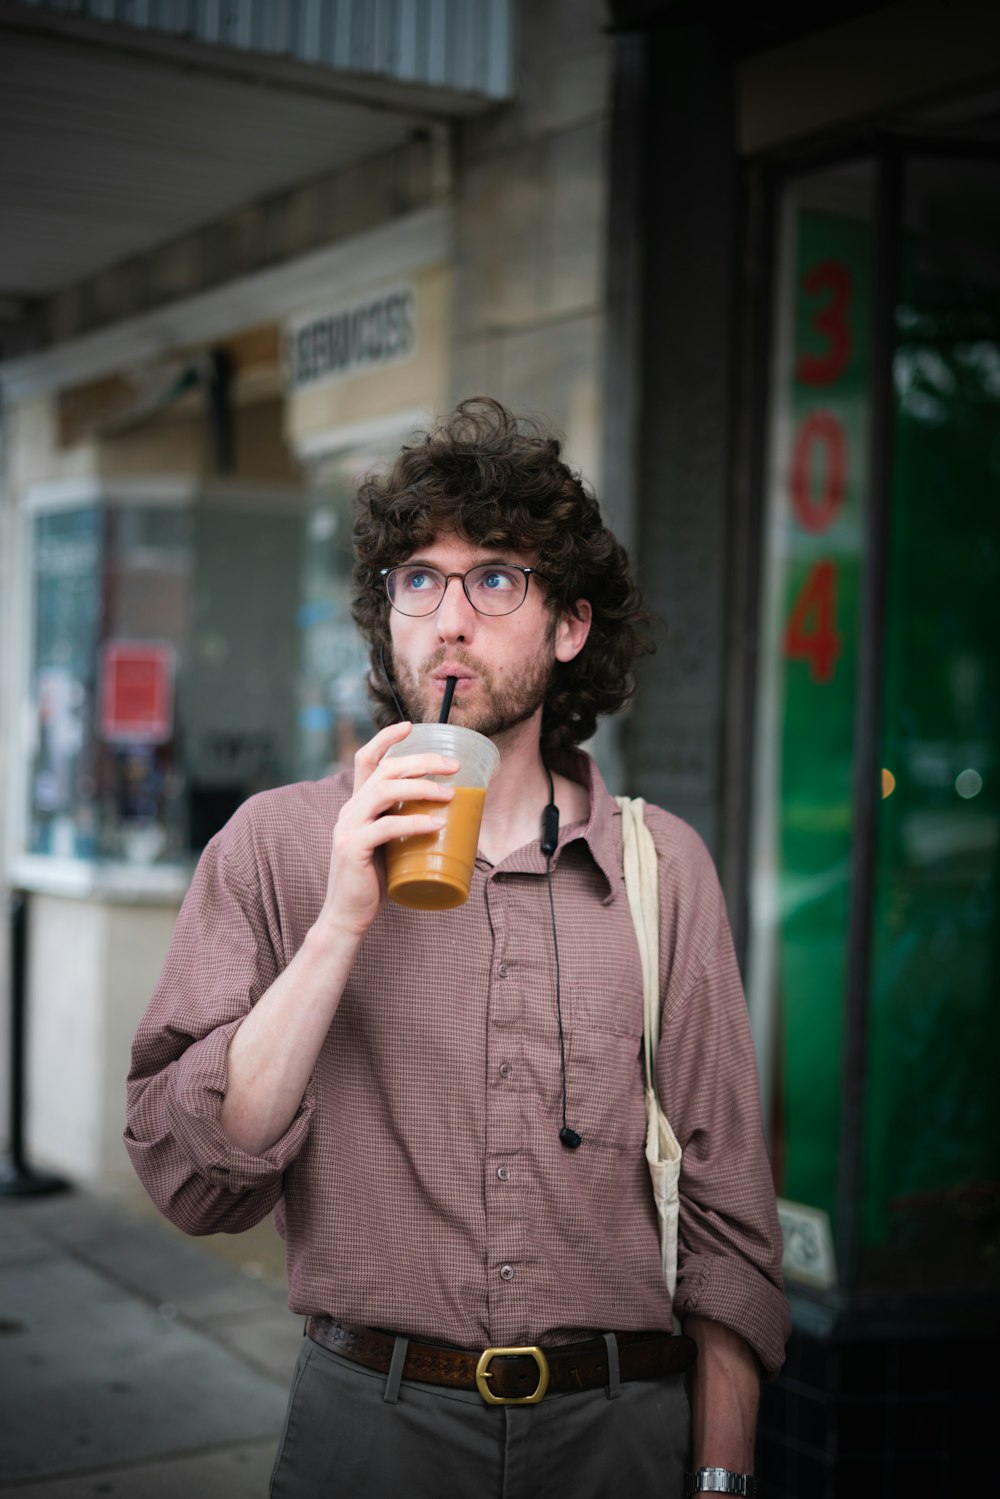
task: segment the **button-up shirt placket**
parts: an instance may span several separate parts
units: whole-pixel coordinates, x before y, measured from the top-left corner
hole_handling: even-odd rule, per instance
[[[521,1064],[522,996],[515,972],[517,965],[511,950],[513,942],[505,899],[506,875],[490,869],[486,879],[485,894],[493,943],[487,1013],[486,1147],[484,1161],[484,1200],[486,1213],[487,1289],[490,1323],[502,1340],[516,1342],[525,1321],[523,1307],[524,1286],[525,1228],[518,1165],[524,1147],[521,1092],[524,1070]]]

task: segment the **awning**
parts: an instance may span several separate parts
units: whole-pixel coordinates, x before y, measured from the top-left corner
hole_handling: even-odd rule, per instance
[[[0,320],[10,323],[33,302],[269,195],[381,155],[434,123],[489,109],[511,91],[513,0],[83,0],[8,0],[0,5]]]

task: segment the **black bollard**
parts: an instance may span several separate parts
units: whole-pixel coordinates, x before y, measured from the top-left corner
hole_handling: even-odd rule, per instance
[[[35,1171],[26,1163],[24,1145],[26,1034],[27,921],[28,900],[25,891],[12,891],[9,904],[10,969],[9,1158],[0,1168],[0,1197],[30,1197],[66,1190],[70,1184],[61,1177]]]

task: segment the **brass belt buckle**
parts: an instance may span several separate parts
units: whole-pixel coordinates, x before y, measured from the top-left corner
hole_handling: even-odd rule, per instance
[[[535,1346],[518,1346],[514,1347],[494,1347],[485,1349],[479,1358],[475,1373],[476,1384],[484,1402],[495,1405],[532,1404],[541,1401],[547,1390],[550,1378],[549,1364],[543,1351]],[[529,1355],[534,1359],[538,1369],[538,1383],[532,1394],[521,1397],[496,1397],[486,1382],[492,1377],[488,1366],[495,1356]]]

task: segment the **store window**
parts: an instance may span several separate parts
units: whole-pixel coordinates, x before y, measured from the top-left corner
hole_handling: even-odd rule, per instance
[[[97,499],[77,505],[63,503],[33,515],[30,522],[33,593],[31,616],[31,743],[26,851],[61,859],[123,859],[144,864],[179,858],[186,847],[175,681],[177,660],[186,654],[191,578],[191,517],[187,508],[131,508]]]
[[[865,1120],[862,1273],[866,1284],[880,1287],[979,1291],[1000,1286],[1000,1095],[995,1076],[1000,1049],[1000,642],[996,608],[1000,590],[1000,162],[913,156],[904,164],[894,320],[892,462],[881,744],[883,791],[878,822]]]
[[[301,650],[297,624],[303,551],[302,506],[298,491],[258,492],[146,483],[138,493],[89,485],[67,494],[64,486],[28,493],[26,511],[28,599],[27,766],[21,848],[29,864],[96,864],[110,868],[187,871],[203,845],[249,794],[295,778],[299,767],[295,709]]]
[[[302,577],[302,601],[298,615],[301,632],[301,667],[298,714],[298,761],[301,775],[314,779],[352,765],[354,752],[375,732],[365,682],[369,666],[367,650],[353,625],[350,596],[352,557],[351,541],[357,492],[364,475],[382,470],[394,460],[408,432],[390,421],[368,440],[338,444],[333,434],[325,451],[310,463],[304,530],[305,536]]]

